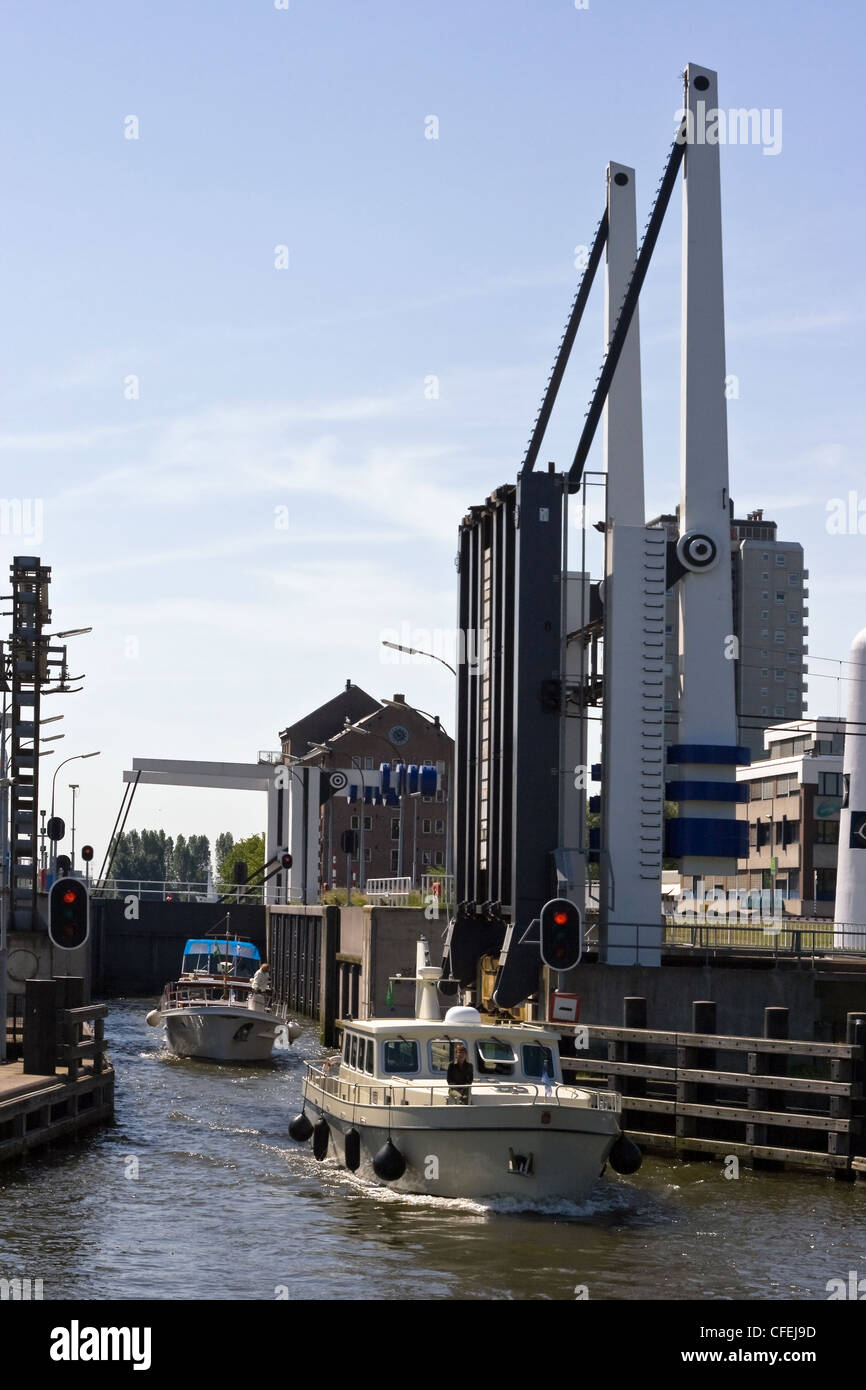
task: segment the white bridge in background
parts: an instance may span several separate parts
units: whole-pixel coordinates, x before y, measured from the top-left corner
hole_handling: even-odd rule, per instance
[[[131,770],[123,772],[123,782],[130,785],[126,815],[138,785],[179,786],[211,789],[215,791],[255,791],[267,797],[266,864],[275,861],[285,851],[292,855],[292,868],[281,869],[266,884],[265,902],[277,904],[318,902],[319,893],[320,808],[329,795],[344,795],[348,801],[383,803],[387,794],[434,795],[439,781],[434,765],[394,769],[398,785],[391,787],[391,769],[323,769],[313,766],[278,762],[274,753],[266,753],[258,763],[239,763],[133,758]]]

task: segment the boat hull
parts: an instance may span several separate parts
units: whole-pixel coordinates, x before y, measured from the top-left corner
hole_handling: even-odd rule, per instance
[[[288,1024],[271,1014],[242,1007],[189,1006],[181,1009],[163,1011],[166,1045],[177,1056],[229,1062],[259,1062],[271,1059],[273,1046],[282,1031],[287,1030],[290,1042],[300,1033],[298,1025]]]
[[[334,1102],[323,1109],[307,1091],[307,1113],[313,1122],[323,1115],[330,1128],[328,1154],[345,1168],[345,1134],[353,1126],[360,1135],[361,1165],[357,1173],[368,1181],[406,1193],[469,1199],[509,1197],[532,1203],[551,1199],[583,1201],[598,1180],[620,1131],[617,1115],[612,1112],[552,1105],[458,1106],[437,1108],[433,1126],[429,1107],[393,1107],[389,1124],[364,1112],[365,1107],[350,1108]],[[406,1161],[406,1172],[396,1181],[384,1182],[374,1173],[373,1158],[390,1137]]]

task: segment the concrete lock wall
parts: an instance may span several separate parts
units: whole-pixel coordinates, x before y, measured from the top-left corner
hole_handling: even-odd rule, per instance
[[[184,944],[188,938],[225,930],[226,904],[141,901],[138,905],[139,919],[127,919],[124,899],[96,899],[91,901],[92,976],[94,994],[100,997],[127,995],[159,995],[166,983],[178,978]],[[231,933],[250,939],[265,956],[265,909],[260,905],[230,905]]]
[[[646,997],[648,1027],[691,1032],[693,1000],[715,1000],[717,1007],[717,1029],[725,1035],[763,1036],[765,1006],[782,1006],[789,1009],[789,1036],[793,1039],[815,1040],[818,1012],[816,981],[811,971],[768,968],[739,968],[719,966],[663,965],[661,969],[636,966],[608,966],[587,962],[564,977],[562,988],[581,996],[580,1023],[613,1026],[622,1025],[624,996]]]

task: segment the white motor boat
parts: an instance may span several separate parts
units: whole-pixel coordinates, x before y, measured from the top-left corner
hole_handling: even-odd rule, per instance
[[[557,1033],[536,1024],[485,1022],[474,1007],[454,1006],[440,1019],[436,989],[441,970],[427,965],[418,967],[415,1019],[348,1020],[344,1028],[342,1053],[323,1064],[307,1062],[303,1111],[290,1123],[290,1135],[301,1142],[311,1137],[316,1158],[332,1157],[349,1170],[399,1191],[469,1199],[514,1196],[523,1200],[584,1199],[608,1163],[619,1172],[632,1173],[640,1166],[640,1150],[621,1132],[619,1095],[562,1083]]]
[[[291,1043],[302,1031],[297,1023],[285,1021],[274,1008],[272,992],[254,987],[253,980],[262,964],[259,951],[252,942],[229,937],[193,939],[186,941],[179,980],[166,985],[159,1007],[147,1014],[147,1023],[157,1026],[164,1023],[167,1046],[177,1056],[232,1062],[262,1062],[270,1059],[275,1041],[282,1035]]]

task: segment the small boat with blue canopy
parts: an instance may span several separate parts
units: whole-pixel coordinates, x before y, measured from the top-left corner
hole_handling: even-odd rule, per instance
[[[290,1043],[302,1032],[299,1026],[282,1018],[275,1007],[267,965],[262,963],[259,949],[251,942],[226,933],[225,937],[207,936],[186,940],[179,980],[166,985],[159,1007],[146,1015],[149,1025],[164,1024],[167,1046],[178,1056],[237,1062],[257,1062],[269,1060],[276,1039],[283,1033]]]

